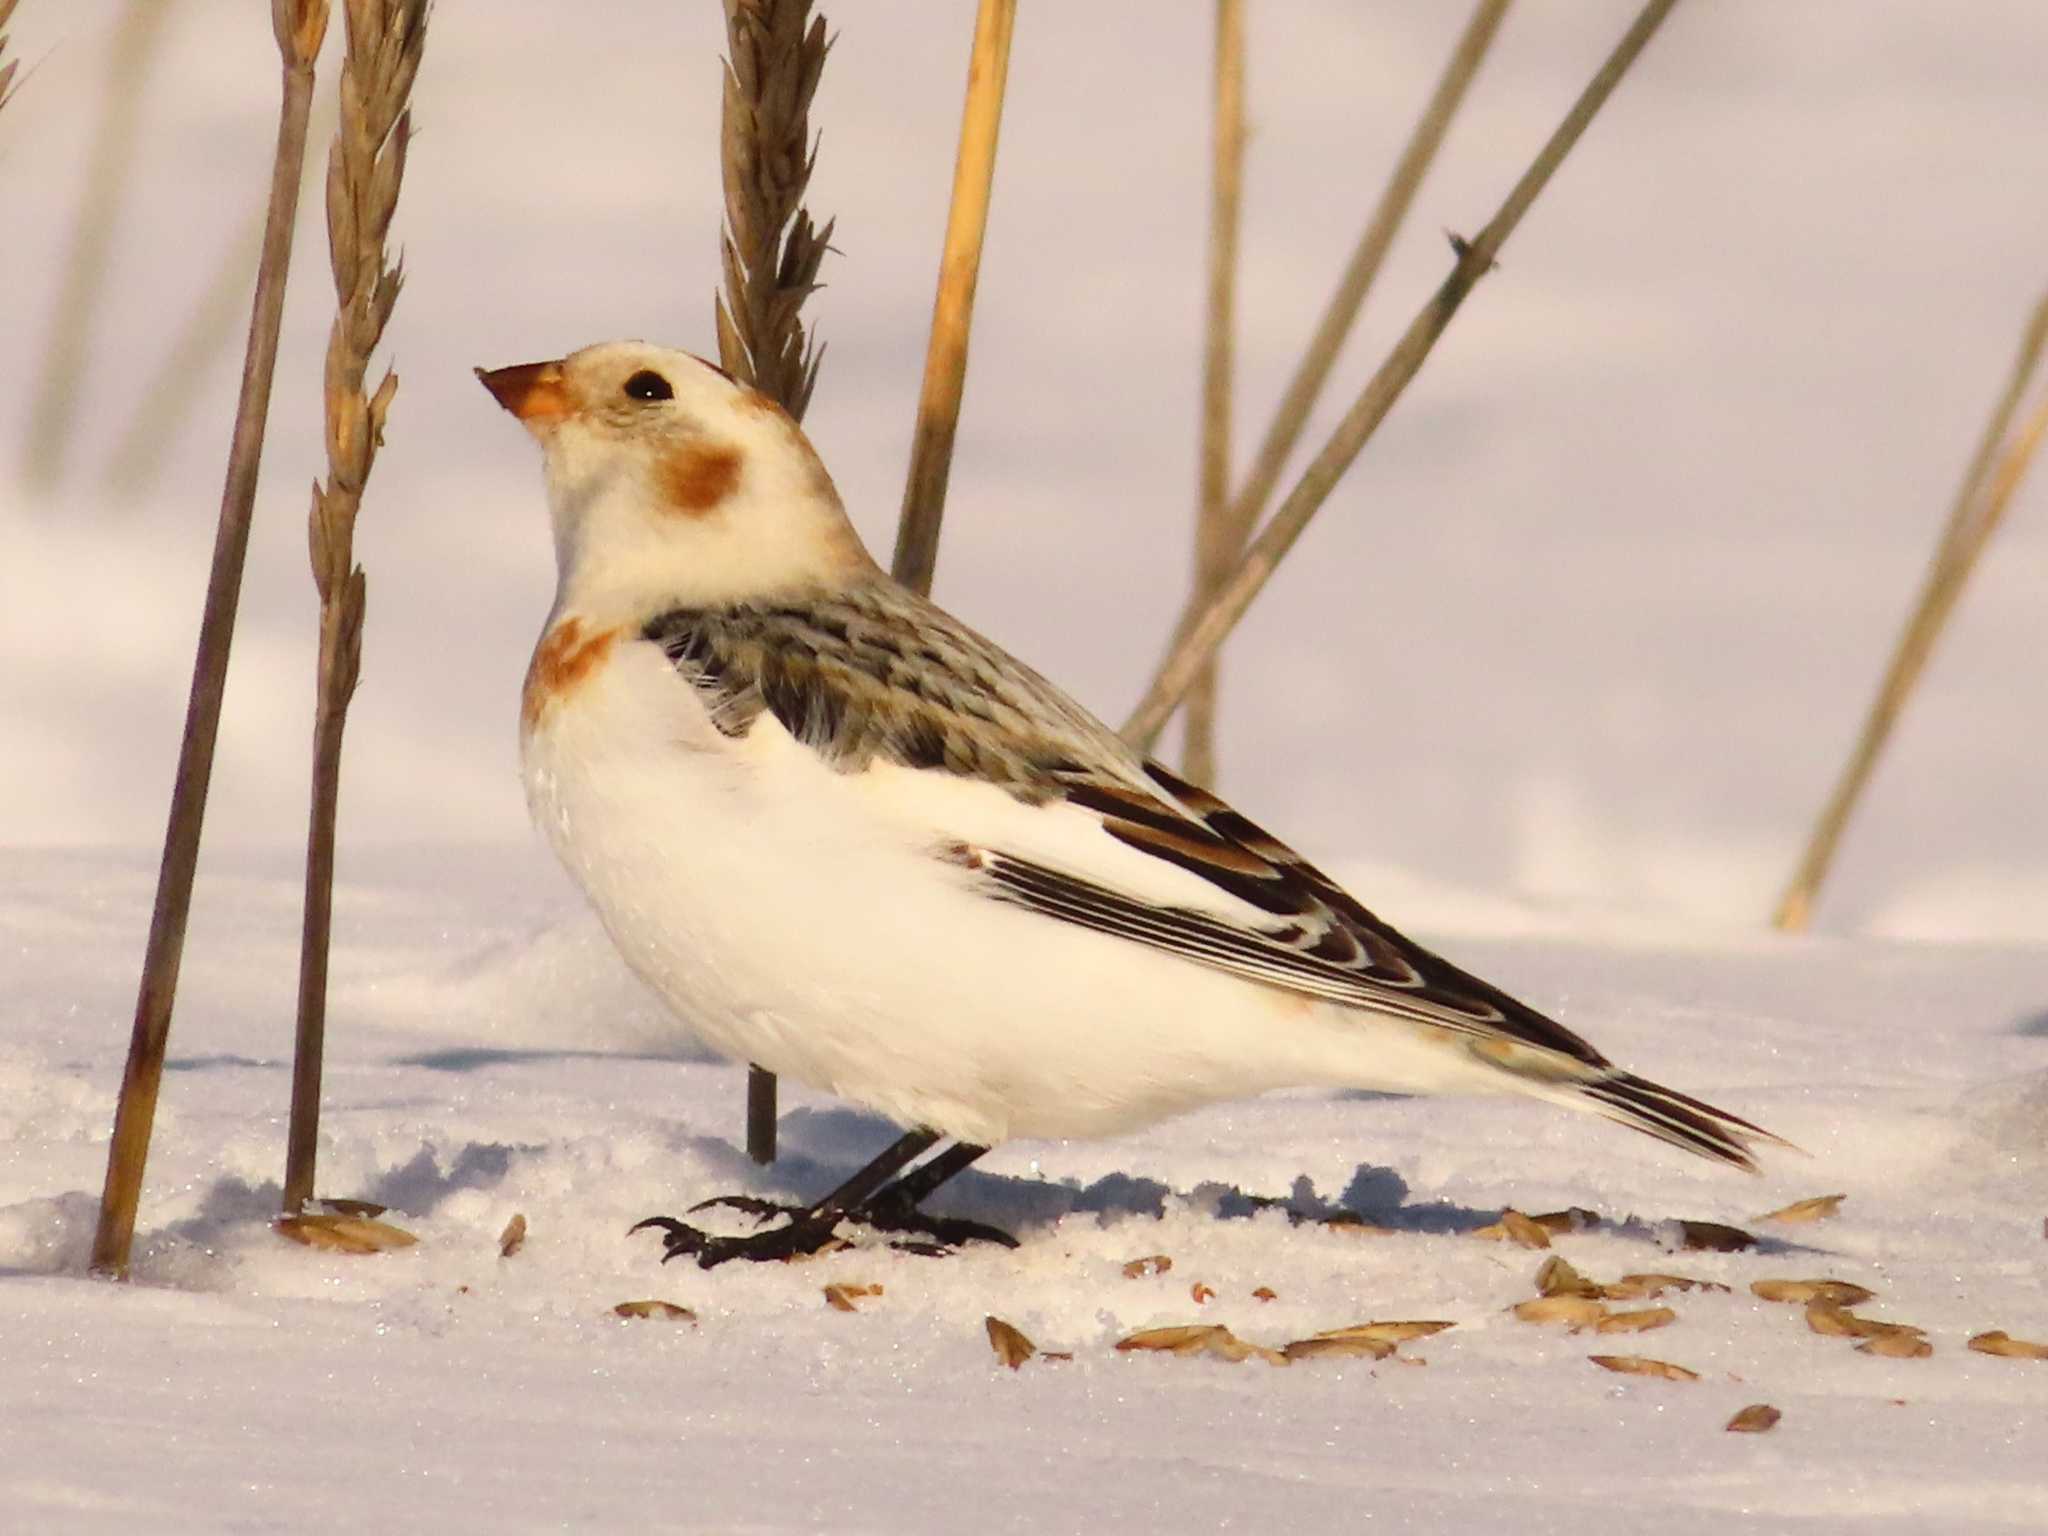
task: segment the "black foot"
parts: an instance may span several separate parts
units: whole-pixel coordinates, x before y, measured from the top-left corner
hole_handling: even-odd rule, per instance
[[[700,1268],[708,1269],[737,1258],[756,1262],[783,1261],[816,1255],[838,1242],[836,1217],[801,1214],[799,1218],[777,1227],[741,1236],[711,1235],[674,1217],[654,1216],[636,1223],[628,1232],[657,1227],[664,1233],[664,1262],[683,1256],[694,1257]]]
[[[693,1257],[705,1270],[736,1258],[762,1262],[814,1256],[838,1241],[837,1229],[842,1220],[908,1241],[892,1241],[891,1247],[926,1256],[946,1256],[970,1242],[986,1242],[1013,1249],[1020,1246],[1014,1236],[992,1226],[966,1219],[932,1216],[887,1191],[860,1208],[840,1215],[829,1215],[810,1208],[744,1195],[715,1197],[692,1206],[689,1213],[720,1207],[734,1209],[763,1221],[780,1216],[781,1225],[741,1236],[714,1235],[674,1217],[649,1217],[629,1229],[658,1228],[664,1233],[664,1262],[683,1256]]]
[[[933,1216],[886,1190],[849,1217],[877,1231],[895,1234],[907,1234],[926,1239],[925,1244],[897,1244],[913,1251],[949,1251],[973,1242],[986,1242],[1013,1249],[1020,1246],[1015,1236],[990,1225],[962,1218]]]

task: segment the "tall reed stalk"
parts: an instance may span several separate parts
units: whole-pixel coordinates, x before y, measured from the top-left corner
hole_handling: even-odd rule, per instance
[[[179,973],[276,358],[316,60],[328,21],[328,0],[271,0],[273,29],[283,65],[282,100],[263,245],[246,354],[168,824],[127,1062],[120,1091],[92,1257],[95,1272],[126,1275]]]
[[[1900,633],[1857,738],[1774,913],[1773,923],[1782,930],[1804,931],[1848,823],[1975,564],[2000,523],[2048,428],[2048,397],[2044,397],[2017,433],[2007,434],[2048,342],[2048,296],[2043,297],[2027,325],[2009,378],[1990,415],[1956,493],[1916,602]]]
[[[1495,265],[1499,250],[1677,1],[1649,0],[1486,226],[1472,240],[1453,239],[1457,258],[1452,270],[1417,315],[1298,482],[1251,544],[1224,585],[1207,599],[1192,598],[1177,627],[1178,637],[1122,732],[1136,744],[1149,745],[1178,706],[1199,670],[1214,654],[1420,368],[1472,288]]]
[[[830,45],[824,17],[811,17],[811,0],[726,0],[728,47],[722,103],[721,157],[726,223],[721,245],[725,292],[713,302],[721,365],[733,376],[766,392],[799,421],[810,401],[822,355],[803,325],[800,309],[813,289],[834,226],[818,227],[802,201],[816,157],[808,115]],[[747,1090],[747,1139],[749,1155],[764,1165],[775,1158],[777,1084],[773,1073],[752,1065]]]
[[[1229,496],[1236,292],[1245,133],[1245,33],[1243,0],[1217,0],[1212,95],[1212,152],[1205,336],[1198,460],[1195,591],[1205,597],[1219,589],[1240,556],[1252,529]],[[1212,657],[1197,673],[1190,688],[1184,720],[1183,772],[1195,783],[1212,787],[1216,779],[1215,735],[1219,660]]]
[[[956,164],[910,462],[892,564],[892,575],[918,592],[930,593],[967,367],[973,307],[986,228],[1016,10],[1015,0],[981,0],[977,13]]]
[[[323,368],[328,482],[312,486],[308,544],[320,608],[312,776],[294,1061],[283,1208],[295,1215],[313,1194],[316,1167],[341,754],[348,707],[359,678],[366,577],[352,554],[355,523],[399,380],[387,369],[373,394],[365,392],[367,369],[403,287],[403,269],[388,259],[387,238],[401,188],[411,128],[410,98],[426,39],[431,0],[345,0],[346,45],[339,86],[340,116],[328,163],[326,198],[330,262],[338,301]]]

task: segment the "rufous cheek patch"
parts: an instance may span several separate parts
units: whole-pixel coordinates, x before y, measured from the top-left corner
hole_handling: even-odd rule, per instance
[[[522,698],[522,722],[530,732],[550,710],[568,698],[598,671],[618,639],[618,629],[587,632],[579,619],[571,615],[550,628],[536,647],[525,680]]]
[[[689,443],[676,448],[663,459],[658,472],[663,500],[670,509],[690,518],[701,516],[717,507],[733,493],[741,476],[742,453],[730,446]]]

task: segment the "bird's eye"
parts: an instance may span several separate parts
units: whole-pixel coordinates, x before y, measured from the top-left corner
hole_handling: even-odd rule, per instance
[[[631,398],[642,401],[659,401],[673,398],[674,391],[668,380],[659,373],[651,370],[642,370],[632,375],[625,383],[625,393]]]

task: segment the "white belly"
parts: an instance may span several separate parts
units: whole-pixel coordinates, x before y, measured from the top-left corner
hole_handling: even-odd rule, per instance
[[[837,774],[763,714],[744,739],[722,737],[656,646],[635,642],[525,733],[522,757],[531,810],[630,964],[694,1032],[723,1051],[860,1103],[896,1120],[987,1145],[1011,1136],[1107,1135],[1198,1104],[1297,1083],[1440,1090],[1497,1086],[1426,1033],[1298,998],[994,901],[969,888],[976,877],[933,852],[983,810],[977,787],[892,768]],[[1004,802],[995,817],[1027,814]]]

